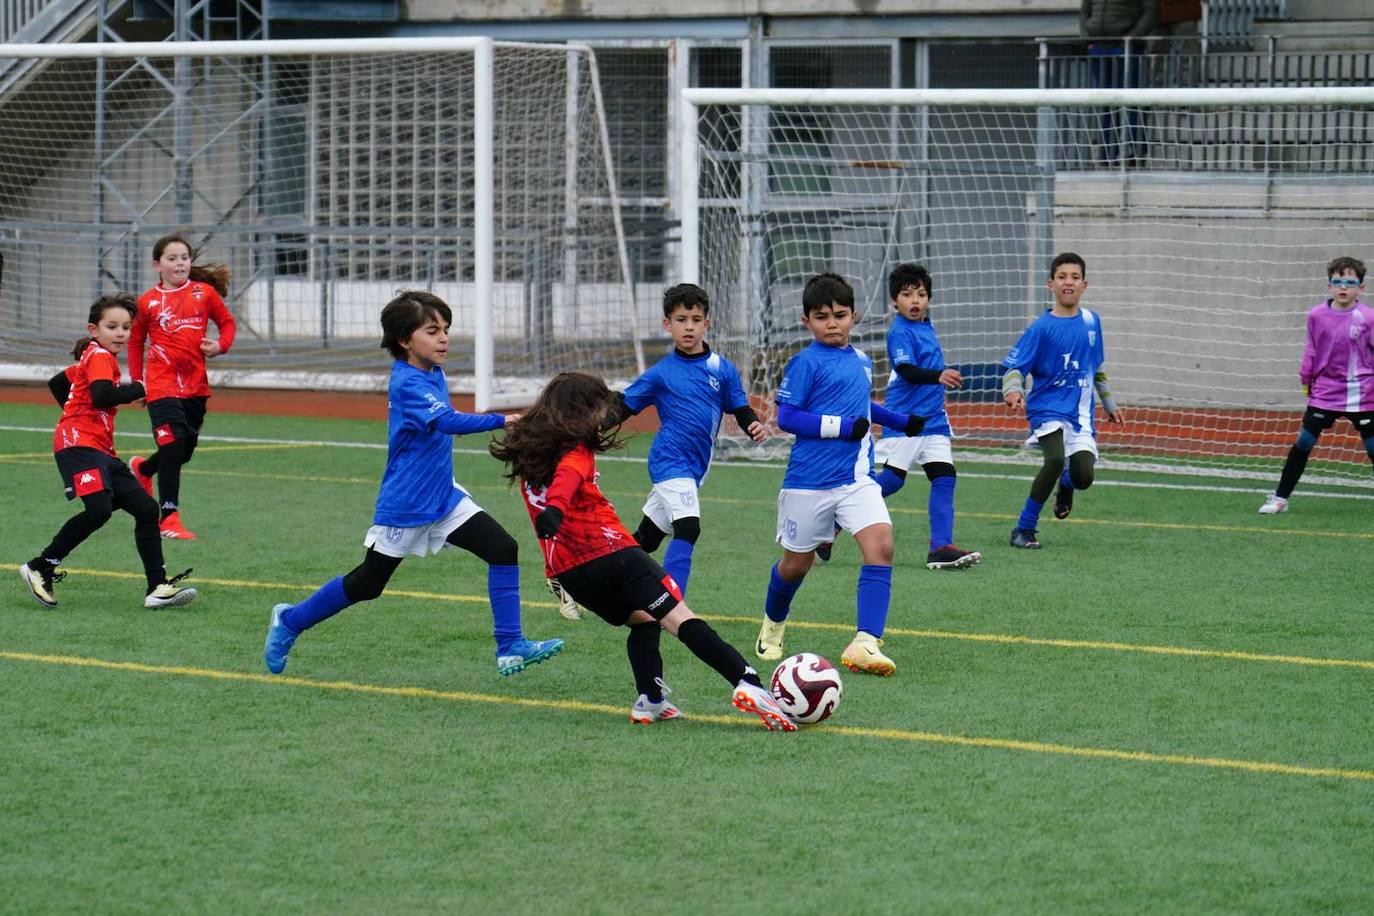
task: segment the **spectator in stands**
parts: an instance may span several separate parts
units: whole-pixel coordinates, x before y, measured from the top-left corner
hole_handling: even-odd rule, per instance
[[[1144,85],[1142,77],[1147,71],[1140,65],[1147,48],[1144,41],[1128,43],[1124,39],[1147,37],[1155,31],[1159,17],[1158,0],[1082,0],[1080,11],[1080,33],[1091,40],[1089,47],[1091,79],[1094,88],[1136,88]],[[1109,106],[1101,115],[1102,141],[1101,160],[1109,164],[1125,159],[1128,164],[1145,157],[1145,144],[1140,111],[1134,108],[1126,108],[1124,130],[1118,125],[1118,109]]]

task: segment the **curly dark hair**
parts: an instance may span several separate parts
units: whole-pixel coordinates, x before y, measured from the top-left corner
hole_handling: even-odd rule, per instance
[[[608,415],[617,406],[616,398],[599,376],[581,372],[564,372],[551,379],[538,396],[534,404],[520,415],[520,419],[492,441],[488,449],[493,456],[511,468],[505,476],[513,482],[525,481],[535,487],[546,487],[551,483],[559,459],[580,443],[598,453],[624,446],[617,427],[603,429]]]

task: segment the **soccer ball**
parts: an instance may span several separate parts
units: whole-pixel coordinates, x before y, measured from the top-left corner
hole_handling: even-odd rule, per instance
[[[771,692],[785,713],[795,721],[804,724],[818,723],[829,717],[839,704],[843,690],[839,672],[828,660],[814,653],[803,652],[784,659],[776,668],[771,681]]]

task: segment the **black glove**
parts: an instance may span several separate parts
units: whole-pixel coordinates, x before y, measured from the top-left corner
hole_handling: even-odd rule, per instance
[[[541,511],[535,518],[534,523],[537,535],[541,539],[548,539],[554,537],[561,526],[565,516],[562,511],[555,507],[550,506]]]
[[[841,437],[853,441],[857,441],[862,439],[868,431],[871,425],[869,420],[864,417],[858,417],[852,420],[852,424],[845,435]]]
[[[904,432],[908,436],[916,436],[923,430],[926,418],[913,414],[909,416]]]

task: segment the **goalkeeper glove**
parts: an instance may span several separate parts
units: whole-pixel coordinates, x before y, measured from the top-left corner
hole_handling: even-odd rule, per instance
[[[554,537],[559,529],[564,519],[563,511],[551,506],[546,508],[535,517],[534,522],[537,535],[541,539],[548,539]]]

